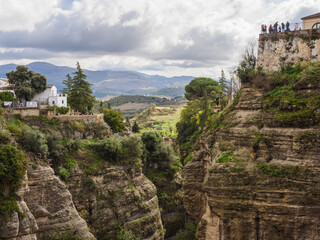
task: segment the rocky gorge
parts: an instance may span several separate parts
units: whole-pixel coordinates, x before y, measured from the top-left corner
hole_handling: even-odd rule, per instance
[[[278,74],[285,83],[274,87],[273,76],[262,73],[255,74],[248,83],[244,83],[238,99],[226,110],[203,132],[193,153],[193,159],[184,167],[183,174],[184,204],[188,213],[199,222],[197,234],[197,239],[215,240],[242,239],[320,239],[319,170],[320,156],[319,133],[320,111],[319,113],[320,94],[319,75],[313,73],[310,66],[301,67],[298,63],[297,71],[301,74],[291,79],[293,71],[288,75],[283,72]],[[272,87],[268,89],[269,82]]]

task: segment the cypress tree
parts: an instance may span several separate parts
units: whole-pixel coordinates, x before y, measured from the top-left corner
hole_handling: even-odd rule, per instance
[[[93,107],[95,99],[91,94],[94,92],[91,89],[92,84],[86,81],[87,76],[84,73],[80,66],[79,62],[77,62],[77,71],[73,73],[74,75],[71,86],[68,100],[71,107],[73,109],[83,113],[90,111]]]

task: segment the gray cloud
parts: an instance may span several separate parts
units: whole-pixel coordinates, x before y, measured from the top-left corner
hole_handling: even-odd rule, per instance
[[[304,16],[316,12],[319,0],[302,1],[298,0],[273,1],[265,0],[255,0],[219,1],[210,1],[203,0],[189,1],[177,0],[164,5],[145,0],[138,0],[133,4],[128,0],[80,0],[76,2],[69,0],[60,0],[60,5],[53,6],[46,18],[34,21],[35,25],[22,30],[15,24],[11,31],[0,27],[0,48],[7,50],[0,53],[0,60],[29,59],[39,60],[52,59],[61,59],[64,63],[69,62],[72,66],[77,59],[82,59],[92,66],[121,68],[142,69],[153,71],[165,71],[169,68],[181,69],[182,73],[188,69],[205,69],[209,73],[213,67],[219,69],[223,66],[229,68],[239,61],[239,54],[248,42],[256,41],[259,31],[260,22],[275,20],[283,18],[285,12],[292,22]],[[29,12],[30,16],[36,15],[36,12]],[[3,26],[6,22],[0,22]],[[207,6],[206,10],[202,6]]]
[[[36,31],[30,32],[24,31],[0,32],[0,46],[8,48],[36,48],[49,50],[55,52],[86,52],[101,52],[105,53],[112,52],[122,53],[139,47],[146,35],[144,28],[136,26],[125,26],[118,24],[113,26],[103,25],[97,25],[91,28],[87,28],[87,23],[76,17],[70,17],[60,16],[41,23],[36,26]],[[131,14],[124,16],[124,20],[131,16],[134,17]]]

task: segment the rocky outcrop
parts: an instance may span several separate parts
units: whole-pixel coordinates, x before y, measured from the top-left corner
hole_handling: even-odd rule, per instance
[[[262,67],[265,71],[275,71],[280,70],[281,65],[294,64],[304,61],[320,61],[320,34],[319,30],[313,30],[303,30],[288,32],[283,32],[267,34],[260,34],[259,40],[258,57],[258,66]]]
[[[33,164],[33,167],[29,167],[27,174],[17,194],[21,198],[17,202],[19,209],[19,213],[15,212],[11,215],[9,219],[0,219],[0,239],[34,240],[41,239],[45,237],[52,237],[49,239],[59,239],[60,234],[65,234],[82,239],[96,239],[89,231],[87,226],[85,220],[80,217],[73,203],[71,194],[66,187],[54,173],[53,169],[47,166]]]
[[[275,122],[274,114],[263,100],[261,92],[257,89],[245,86],[242,91],[239,103],[221,114],[219,128],[208,130],[202,136],[194,153],[192,162],[188,163],[183,172],[185,194],[184,199],[187,212],[199,221],[197,239],[216,240],[239,239],[258,239],[262,240],[275,239],[320,239],[320,180],[319,176],[320,164],[320,130],[317,119],[309,122],[307,115],[305,121],[309,123],[299,125],[291,119],[283,119],[283,115],[279,114],[278,118],[280,122]],[[305,95],[317,90],[305,87],[299,94]],[[295,107],[284,101],[283,108],[290,108]],[[316,119],[320,116],[315,109]],[[290,121],[286,126],[284,120]]]
[[[105,161],[98,166],[95,170],[85,174],[83,170],[78,167],[74,169],[68,181],[69,189],[72,194],[75,204],[78,210],[87,220],[90,226],[96,233],[98,239],[117,239],[117,234],[123,230],[130,231],[137,237],[141,239],[150,239],[158,240],[164,238],[164,234],[155,186],[141,173],[134,168],[129,167],[112,165]]]
[[[30,211],[25,201],[24,202],[25,195],[29,193],[30,188],[29,190],[28,183],[26,175],[22,182],[22,185],[17,193],[20,199],[20,200],[16,201],[20,211],[19,213],[15,212],[7,219],[1,216],[0,223],[0,239],[7,239],[28,240],[37,240],[36,232],[38,231],[38,226],[34,217]]]
[[[27,204],[31,212],[35,219],[38,226],[37,236],[41,239],[43,236],[60,234],[66,232],[73,236],[77,236],[83,239],[95,239],[89,231],[85,221],[79,215],[73,203],[71,194],[66,187],[54,173],[52,168],[39,165],[35,169],[31,167],[28,170],[28,184],[30,191],[25,198]]]

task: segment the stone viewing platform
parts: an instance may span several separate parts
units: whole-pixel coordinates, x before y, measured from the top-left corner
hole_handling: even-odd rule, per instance
[[[320,61],[320,29],[310,29],[306,30],[302,30],[283,32],[269,33],[259,34],[258,57],[257,66],[262,68],[266,71],[276,71],[280,69],[282,65],[293,64],[300,62],[313,62]]]

